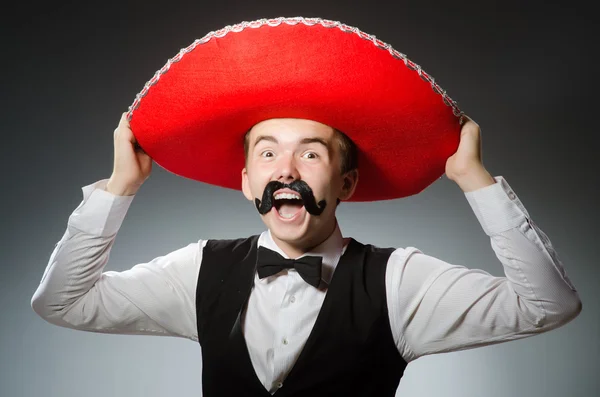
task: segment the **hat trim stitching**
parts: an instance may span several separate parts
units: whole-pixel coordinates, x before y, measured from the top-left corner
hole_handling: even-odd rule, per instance
[[[290,17],[281,17],[269,19],[265,18],[248,22],[246,21],[233,25],[228,25],[218,30],[210,32],[200,39],[197,39],[186,48],[182,48],[178,54],[168,60],[166,64],[154,74],[152,78],[145,84],[142,90],[137,94],[133,103],[128,108],[127,118],[130,122],[134,112],[139,106],[141,99],[146,96],[150,88],[158,82],[161,76],[167,72],[172,64],[180,61],[184,55],[194,50],[197,46],[208,42],[213,38],[221,38],[225,36],[230,32],[240,32],[247,28],[260,28],[261,26],[268,25],[273,27],[278,26],[283,22],[289,25],[294,25],[302,23],[308,26],[319,24],[327,28],[332,28],[336,27],[345,32],[352,33],[356,33],[360,38],[371,41],[376,47],[386,50],[395,58],[403,61],[408,68],[417,72],[420,78],[424,81],[430,84],[434,92],[442,97],[444,104],[451,107],[454,115],[462,122],[464,114],[459,108],[457,102],[451,99],[443,89],[436,83],[434,78],[423,70],[421,66],[408,59],[406,55],[394,49],[391,45],[384,42],[374,36],[364,32],[357,28],[345,24],[338,21],[333,21],[320,18]]]

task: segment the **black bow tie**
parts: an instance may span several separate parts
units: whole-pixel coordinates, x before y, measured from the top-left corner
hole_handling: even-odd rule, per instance
[[[258,249],[257,268],[258,274],[261,279],[275,274],[286,268],[292,268],[296,269],[301,277],[308,283],[318,289],[321,278],[322,256],[306,256],[296,259],[288,259],[276,252],[260,245]]]

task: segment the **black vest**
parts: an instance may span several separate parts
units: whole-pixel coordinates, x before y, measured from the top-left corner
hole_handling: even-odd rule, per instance
[[[387,261],[394,249],[384,249],[362,244],[351,239],[334,272],[321,309],[308,339],[297,361],[274,396],[312,397],[317,396],[394,396],[407,364],[395,347],[389,323],[386,300],[385,273]],[[246,306],[254,282],[258,235],[247,238],[234,240],[209,240],[204,248],[197,286],[196,301],[198,336],[202,352],[203,370],[202,377],[203,395],[207,397],[228,396],[272,396],[256,376],[241,329],[241,315]]]

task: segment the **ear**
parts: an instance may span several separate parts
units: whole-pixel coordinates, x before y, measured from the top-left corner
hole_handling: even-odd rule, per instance
[[[244,167],[242,170],[242,190],[245,197],[250,201],[254,201],[254,199],[251,193],[249,181],[248,176],[247,169]]]
[[[343,183],[342,190],[340,193],[339,199],[343,201],[344,200],[348,200],[353,194],[356,188],[358,181],[358,168],[348,172],[343,176]]]

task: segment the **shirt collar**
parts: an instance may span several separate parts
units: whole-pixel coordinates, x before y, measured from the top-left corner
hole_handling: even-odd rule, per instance
[[[328,238],[320,244],[301,256],[311,255],[316,256],[323,256],[322,265],[321,278],[328,286],[341,256],[345,250],[345,246],[347,242],[342,236],[339,226],[336,219],[336,226],[334,230]],[[286,255],[273,240],[270,230],[266,230],[260,236],[258,242],[258,247],[263,246],[277,252],[284,257],[289,259],[289,256]],[[266,282],[266,279],[262,279],[261,282]]]

